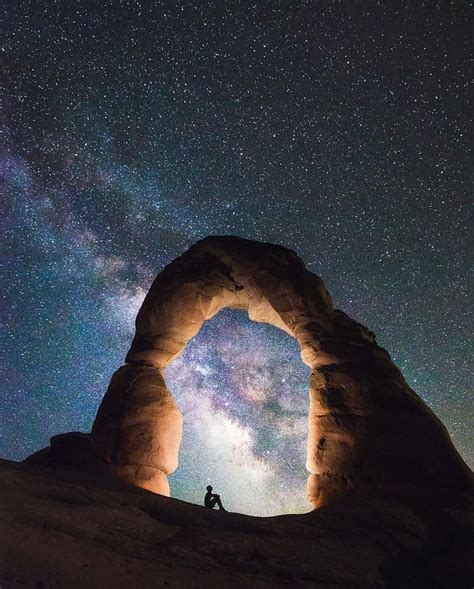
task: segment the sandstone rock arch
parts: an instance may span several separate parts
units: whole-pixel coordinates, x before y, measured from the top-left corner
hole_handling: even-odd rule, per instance
[[[163,378],[163,369],[182,352],[189,340],[197,334],[203,323],[224,308],[246,309],[251,320],[272,324],[294,337],[300,346],[302,360],[311,368],[307,450],[308,496],[315,507],[324,504],[350,486],[366,484],[400,484],[433,485],[461,488],[469,485],[470,472],[455,449],[444,427],[434,414],[409,387],[385,350],[379,347],[372,332],[335,308],[322,280],[307,269],[295,253],[281,246],[230,237],[209,237],[197,243],[163,270],[154,281],[137,316],[135,336],[124,365],[115,373],[97,414],[92,433],[104,469],[123,480],[161,494],[169,494],[167,475],[176,470],[182,429],[182,417]]]

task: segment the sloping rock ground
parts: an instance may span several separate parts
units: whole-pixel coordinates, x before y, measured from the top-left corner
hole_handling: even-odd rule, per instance
[[[279,587],[338,588],[471,588],[474,580],[473,513],[469,495],[452,491],[414,488],[359,489],[346,494],[332,504],[307,514],[264,518],[214,511],[88,474],[0,460],[0,585],[2,589],[33,587],[42,588],[73,588],[237,587],[256,588]]]

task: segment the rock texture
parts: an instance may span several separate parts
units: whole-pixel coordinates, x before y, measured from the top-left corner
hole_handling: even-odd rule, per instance
[[[83,473],[0,461],[0,588],[5,589],[54,589],[207,588],[217,588],[406,589],[471,589],[474,583],[473,534],[473,513],[466,495],[455,491],[413,488],[407,502],[407,491],[357,487],[330,505],[307,514],[262,518],[210,510],[123,484],[108,477],[98,478]]]
[[[341,492],[366,484],[440,486],[463,490],[471,485],[471,473],[458,454],[441,422],[409,387],[385,350],[379,347],[372,332],[334,307],[322,280],[307,270],[298,255],[284,247],[232,237],[209,237],[197,243],[163,270],[154,281],[137,316],[135,336],[124,366],[115,373],[96,417],[92,434],[104,470],[132,484],[163,494],[169,494],[166,476],[177,467],[182,419],[163,378],[163,369],[182,352],[188,341],[198,333],[203,323],[224,308],[246,309],[251,320],[272,324],[294,337],[300,346],[302,359],[312,370],[310,379],[307,459],[309,499],[315,507],[329,503]]]

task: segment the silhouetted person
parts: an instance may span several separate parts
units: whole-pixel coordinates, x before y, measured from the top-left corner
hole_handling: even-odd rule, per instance
[[[207,492],[204,499],[204,506],[212,509],[217,505],[219,506],[219,510],[227,511],[224,508],[220,499],[220,495],[212,493],[212,486],[208,485],[210,486],[207,486]]]

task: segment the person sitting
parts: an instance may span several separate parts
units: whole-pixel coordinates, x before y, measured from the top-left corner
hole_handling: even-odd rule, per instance
[[[219,505],[219,510],[226,511],[223,506],[220,497],[221,496],[217,494],[213,494],[212,491],[213,487],[209,485],[207,487],[207,492],[204,499],[204,503],[205,507],[213,509],[217,503],[218,507]]]

